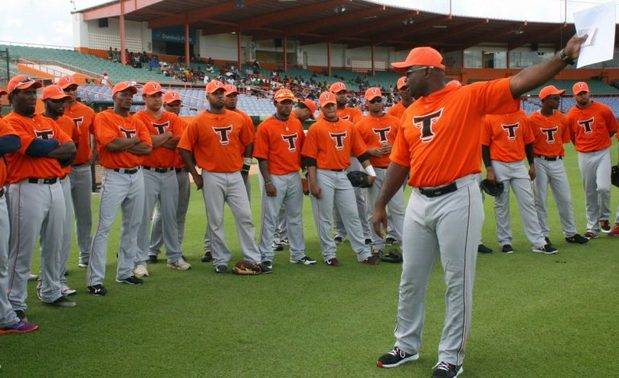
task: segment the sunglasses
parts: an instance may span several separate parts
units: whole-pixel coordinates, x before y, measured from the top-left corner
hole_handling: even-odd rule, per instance
[[[382,97],[377,97],[373,99],[368,102],[374,104],[378,103],[382,103],[383,100]]]
[[[417,71],[421,71],[429,68],[431,67],[424,66],[423,67],[409,68],[406,72],[407,75],[409,75]]]

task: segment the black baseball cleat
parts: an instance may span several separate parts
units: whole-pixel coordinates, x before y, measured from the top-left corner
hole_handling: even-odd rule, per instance
[[[212,261],[213,260],[212,255],[213,254],[209,251],[206,251],[201,259],[201,262],[207,263]]]
[[[583,244],[587,243],[589,240],[589,239],[579,234],[574,234],[573,236],[567,237],[565,239],[568,243]]]
[[[372,239],[366,238],[365,241],[365,245],[371,245],[372,243]]]
[[[26,314],[27,313],[23,310],[15,310],[15,313],[19,320],[22,321],[26,321],[28,320]]]
[[[396,244],[399,244],[397,240],[393,237],[392,236],[388,236],[387,238],[386,236],[385,243],[388,244],[392,245]]]
[[[339,235],[336,235],[334,238],[335,243],[338,244],[342,243],[343,241],[343,237]]]
[[[125,284],[134,285],[142,285],[144,281],[134,276],[131,276],[124,279],[116,279],[116,282]]]
[[[509,244],[507,244],[502,246],[502,252],[508,254],[510,254],[514,252],[513,247]]]
[[[547,237],[543,238],[545,239],[546,244],[551,245],[552,245],[552,244],[549,238]]]
[[[493,252],[493,250],[483,244],[479,244],[478,247],[478,253],[487,254],[489,254]]]
[[[382,368],[391,368],[399,366],[403,364],[417,360],[419,357],[418,353],[414,354],[410,354],[405,352],[398,347],[394,347],[394,349],[378,358],[376,363],[377,367]]]
[[[273,272],[273,266],[271,261],[265,261],[259,264],[262,270],[262,273],[267,274],[269,274]]]
[[[99,284],[91,286],[89,286],[87,287],[89,294],[96,296],[104,296],[107,294],[107,290],[106,289],[103,285]]]
[[[225,265],[217,265],[214,269],[215,272],[219,274],[223,274],[228,272],[228,267]]]
[[[549,244],[546,244],[545,246],[541,248],[537,247],[533,247],[532,250],[535,253],[541,253],[549,255],[558,253],[558,249]]]
[[[339,267],[340,265],[339,260],[335,257],[330,259],[326,261],[325,260],[325,264],[330,265],[328,266]]]
[[[462,365],[453,365],[446,362],[441,362],[434,366],[432,377],[435,378],[451,378],[459,376],[463,371]]]
[[[157,263],[158,261],[158,256],[156,255],[149,255],[148,258],[148,263],[153,264]]]

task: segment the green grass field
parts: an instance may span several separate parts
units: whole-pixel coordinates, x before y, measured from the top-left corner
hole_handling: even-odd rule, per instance
[[[78,289],[76,309],[58,309],[41,305],[30,286],[28,317],[42,327],[36,334],[0,337],[0,376],[375,376],[429,376],[434,363],[444,315],[444,286],[439,265],[432,277],[427,299],[424,341],[419,361],[391,370],[376,369],[375,358],[392,348],[400,266],[384,263],[376,267],[358,265],[347,242],[337,251],[343,266],[336,269],[321,264],[306,267],[289,264],[287,250],[277,256],[274,274],[251,277],[215,274],[211,266],[200,262],[205,219],[201,196],[193,191],[184,249],[193,267],[189,272],[170,271],[164,264],[150,265],[151,276],[142,287],[123,286],[114,282],[115,254],[118,246],[119,226],[111,235],[106,285],[109,291],[107,297],[92,297],[85,292],[85,271],[77,268],[77,253],[71,255],[69,285]],[[556,210],[551,201],[552,240],[561,253],[551,256],[533,254],[524,236],[515,205],[512,199],[512,221],[516,253],[507,256],[497,252],[492,199],[486,197],[486,222],[482,239],[496,252],[478,257],[473,325],[464,366],[466,377],[596,377],[617,375],[617,339],[619,239],[601,237],[584,246],[567,245],[563,240]],[[570,150],[567,161],[579,231],[584,232],[584,201],[574,152]],[[305,228],[309,255],[322,260],[308,199],[305,203]],[[240,256],[230,213],[226,214],[229,245]],[[258,225],[258,182],[254,176],[254,218]],[[612,188],[612,214],[619,204],[619,190]],[[617,146],[613,150],[613,163],[617,158]],[[32,271],[38,271],[38,257]]]

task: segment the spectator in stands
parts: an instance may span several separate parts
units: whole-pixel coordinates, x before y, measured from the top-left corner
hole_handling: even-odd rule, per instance
[[[109,50],[108,51],[108,59],[112,61],[114,60],[114,51],[112,47],[110,46]]]
[[[101,85],[107,86],[108,87],[112,87],[112,85],[109,79],[107,72],[103,72],[103,76],[101,81]]]

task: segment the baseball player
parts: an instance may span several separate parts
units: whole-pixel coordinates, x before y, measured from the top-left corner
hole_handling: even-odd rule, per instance
[[[237,233],[244,259],[235,265],[234,272],[243,275],[260,274],[260,254],[254,238],[254,229],[247,193],[241,171],[243,164],[243,153],[255,137],[240,114],[224,109],[224,84],[214,79],[206,85],[206,91],[210,109],[200,114],[189,124],[178,145],[180,154],[198,189],[203,189],[203,196],[208,215],[208,231],[211,241],[214,268],[216,273],[227,273],[231,255],[224,238],[223,210],[226,202],[231,209],[236,223]],[[201,176],[196,169],[196,164],[203,170]]]
[[[61,284],[61,291],[64,296],[75,294],[77,291],[67,286],[67,282],[65,274],[69,257],[71,250],[71,243],[74,219],[73,206],[71,194],[71,185],[69,176],[72,170],[71,165],[63,166],[63,177],[60,178],[60,184],[62,189],[66,207],[64,220],[62,228],[63,237],[62,235],[61,255],[59,261],[59,265]],[[72,119],[64,115],[65,103],[70,97],[57,85],[51,85],[44,88],[41,99],[44,103],[45,109],[43,116],[53,120],[66,135],[70,136],[75,145],[79,146],[80,136],[79,129]]]
[[[27,308],[27,282],[30,270],[33,251],[36,243],[40,237],[41,259],[40,289],[38,293],[42,302],[60,307],[75,307],[75,303],[62,296],[59,263],[62,253],[63,223],[66,211],[65,201],[59,179],[67,174],[62,167],[71,163],[76,150],[75,145],[53,120],[34,113],[36,104],[36,90],[41,84],[24,75],[17,75],[10,80],[7,87],[12,111],[5,119],[13,128],[20,139],[21,145],[20,149],[7,157],[9,177],[9,206],[11,230],[8,275],[8,299],[20,319],[24,319]]]
[[[616,132],[618,127],[614,114],[608,106],[591,100],[588,85],[584,82],[578,82],[571,88],[577,104],[569,110],[567,117],[573,143],[578,153],[578,160],[585,193],[585,200],[587,223],[587,230],[584,236],[590,239],[598,237],[600,231],[610,233],[611,229],[609,221],[610,211],[610,186],[611,158],[610,154],[611,138]]]
[[[375,202],[380,192],[390,160],[389,155],[397,134],[400,120],[390,115],[385,114],[383,97],[380,88],[376,87],[367,88],[364,96],[369,113],[354,125],[367,147],[370,161],[376,172],[376,180],[369,190],[368,214],[371,219]],[[402,231],[404,215],[404,196],[403,191],[398,191],[388,204],[389,212],[389,227],[398,243],[402,238]],[[400,261],[401,257],[394,252],[389,252],[389,256],[383,256],[383,249],[385,245],[385,240],[373,230],[372,234],[374,253],[377,253],[386,260]]]
[[[83,268],[87,267],[92,240],[92,213],[91,209],[92,175],[91,165],[92,157],[93,129],[95,114],[94,110],[76,100],[78,85],[70,75],[59,79],[58,84],[70,98],[65,104],[65,116],[71,118],[79,130],[80,139],[77,145],[77,151],[70,175],[72,201],[74,210],[79,254],[78,266]]]
[[[138,252],[135,261],[134,275],[139,278],[149,275],[146,265],[149,259],[150,226],[155,205],[159,204],[163,225],[163,240],[166,247],[168,261],[167,266],[176,270],[186,271],[192,267],[182,257],[181,246],[179,242],[177,214],[178,210],[179,187],[174,165],[177,157],[176,150],[177,145],[184,130],[182,122],[178,116],[172,113],[164,111],[162,107],[162,99],[163,91],[160,84],[156,82],[148,82],[144,84],[142,92],[145,103],[145,109],[138,112],[133,116],[145,125],[150,135],[152,143],[152,152],[143,158],[142,163],[145,193],[144,204],[144,211],[138,235]]]
[[[334,206],[338,209],[342,217],[345,229],[350,238],[352,248],[356,254],[359,262],[370,265],[378,264],[379,256],[371,254],[370,246],[365,243],[361,223],[361,218],[366,216],[357,211],[354,202],[354,190],[345,172],[350,167],[350,156],[355,156],[363,166],[370,177],[370,184],[376,179],[376,173],[370,162],[366,146],[359,133],[350,122],[339,118],[336,109],[336,96],[331,92],[324,92],[319,97],[320,107],[322,115],[309,129],[302,150],[303,159],[308,171],[308,178],[312,199],[312,203],[324,260],[327,265],[336,267],[340,265],[336,255],[336,243],[331,235],[332,219]]]
[[[337,104],[336,113],[338,118],[351,122],[353,125],[363,117],[362,112],[357,108],[347,106],[349,93],[344,82],[337,82],[330,85],[329,91],[335,95]],[[363,230],[364,239],[366,244],[371,244],[371,234],[369,221],[364,214],[367,214],[366,199],[367,195],[365,188],[354,187],[358,213],[360,214],[360,219]],[[346,231],[342,220],[337,208],[334,211],[336,234],[334,239],[337,244],[343,241],[346,236]],[[351,156],[350,159],[349,171],[359,171],[363,169],[356,158]]]
[[[0,118],[0,335],[29,333],[38,330],[38,325],[28,322],[24,319],[20,318],[13,309],[7,297],[8,281],[7,269],[8,264],[10,225],[4,186],[7,182],[7,167],[5,161],[5,156],[18,151],[21,145],[21,141],[16,132],[9,123]],[[22,311],[20,315],[25,316]]]
[[[392,116],[398,119],[400,119],[406,109],[412,104],[413,100],[408,90],[406,82],[406,76],[398,78],[396,85],[397,92],[401,99],[398,103],[394,104],[388,111],[388,115]]]
[[[186,214],[188,210],[190,195],[190,184],[189,177],[178,151],[175,151],[175,158],[174,165],[178,186],[178,205],[176,214],[179,245],[182,248],[184,238]],[[153,216],[153,223],[150,242],[149,253],[149,263],[157,263],[157,256],[163,243],[163,235],[161,213],[157,207]],[[172,91],[166,91],[162,96],[164,111],[179,115],[182,103],[178,92]],[[186,127],[185,121],[179,118],[181,122],[183,132]]]
[[[150,133],[144,124],[129,114],[133,96],[138,91],[131,82],[118,82],[111,90],[115,108],[102,111],[96,115],[94,128],[100,163],[104,170],[102,183],[98,226],[93,240],[87,272],[88,293],[97,296],[105,296],[107,291],[103,284],[105,274],[108,239],[109,233],[119,208],[122,208],[122,230],[116,276],[116,281],[123,284],[136,285],[142,284],[143,280],[134,276],[135,260],[138,250],[137,238],[144,210],[145,193],[143,172],[140,166],[145,156],[151,153],[152,147]]]
[[[295,264],[312,265],[317,262],[306,256],[302,217],[303,196],[300,172],[301,164],[301,151],[305,135],[300,120],[290,116],[295,98],[292,92],[287,89],[279,89],[274,96],[274,104],[276,108],[276,113],[261,123],[258,128],[254,145],[254,157],[258,159],[260,171],[263,178],[264,186],[262,193],[262,220],[261,241],[259,247],[262,261],[261,265],[263,273],[271,273],[274,257],[273,240],[281,209],[285,208],[286,223],[290,232],[290,262]]]
[[[550,230],[547,221],[547,208],[546,203],[548,184],[551,187],[559,213],[565,239],[569,243],[585,244],[589,240],[577,233],[574,218],[570,189],[566,171],[562,161],[564,154],[563,144],[570,142],[570,132],[564,115],[557,110],[561,100],[561,96],[565,91],[550,85],[541,89],[539,95],[542,105],[540,111],[533,113],[529,118],[529,123],[535,134],[534,148],[533,152],[535,156],[534,162],[536,174],[535,185],[535,202],[536,210],[543,235],[548,240]]]
[[[394,367],[419,358],[424,316],[424,298],[428,282],[436,257],[440,257],[447,289],[445,294],[446,308],[445,322],[438,350],[438,361],[433,370],[432,377],[455,377],[461,373],[466,343],[471,326],[472,296],[477,249],[484,217],[478,180],[481,157],[479,126],[484,115],[515,112],[519,107],[518,98],[524,93],[544,83],[577,57],[583,38],[571,38],[566,48],[553,58],[523,70],[514,76],[488,82],[479,82],[459,87],[444,85],[445,69],[439,52],[429,47],[413,48],[404,62],[391,64],[397,70],[407,70],[407,84],[412,96],[417,99],[403,114],[401,126],[390,156],[391,161],[381,193],[375,205],[373,224],[379,233],[385,229],[387,219],[385,207],[410,173],[409,185],[413,188],[405,214],[402,248],[403,262],[395,336],[396,342],[393,350],[380,357],[377,362],[378,367]]]
[[[513,252],[509,213],[509,188],[513,190],[518,203],[525,234],[533,247],[533,252],[548,254],[553,254],[558,252],[543,235],[536,211],[531,181],[536,178],[536,171],[533,159],[533,144],[535,136],[526,116],[523,111],[519,110],[513,113],[505,114],[487,115],[484,119],[481,134],[482,156],[487,172],[487,180],[491,182],[503,182],[504,190],[495,199],[495,211],[498,241],[502,248],[502,252],[509,254]],[[529,165],[528,171],[523,161],[525,154]]]

